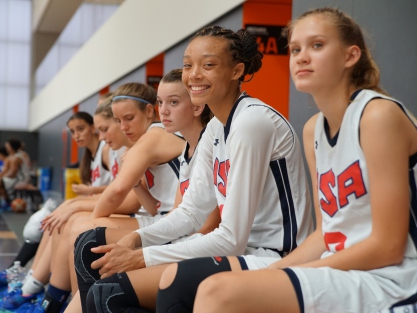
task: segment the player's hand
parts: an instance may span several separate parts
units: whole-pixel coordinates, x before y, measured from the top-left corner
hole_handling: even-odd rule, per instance
[[[88,186],[84,184],[73,184],[71,185],[73,192],[74,192],[79,195],[89,195],[91,193],[90,186]]]
[[[51,235],[53,231],[56,227],[58,234],[60,234],[60,230],[64,223],[66,223],[70,217],[72,213],[72,211],[67,207],[60,207],[58,208],[48,215],[41,221],[41,225],[40,229],[43,231],[49,231]]]
[[[126,272],[136,270],[145,267],[142,250],[141,249],[135,250],[115,244],[111,244],[107,245],[101,246],[94,248],[90,250],[95,253],[105,253],[105,255],[91,264],[91,269],[100,269],[99,274],[101,275],[101,279],[103,279],[117,273]]]
[[[139,237],[139,234],[135,232],[133,232],[131,233],[126,235],[117,242],[117,244],[123,247],[127,247],[128,248],[133,249],[138,246],[136,244],[137,237]]]

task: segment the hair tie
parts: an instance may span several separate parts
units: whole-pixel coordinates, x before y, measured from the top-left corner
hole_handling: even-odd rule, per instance
[[[142,102],[147,104],[151,104],[150,102],[141,98],[136,97],[132,96],[124,95],[118,95],[120,96],[115,96],[112,100],[113,103],[115,100],[122,99],[130,99]]]

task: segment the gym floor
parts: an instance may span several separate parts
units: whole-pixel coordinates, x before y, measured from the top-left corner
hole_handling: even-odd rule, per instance
[[[0,271],[10,266],[10,265],[19,251],[20,248],[23,242],[23,235],[22,235],[24,226],[32,213],[15,213],[11,211],[0,211]]]

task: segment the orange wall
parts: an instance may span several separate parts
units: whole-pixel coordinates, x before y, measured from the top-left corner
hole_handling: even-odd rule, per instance
[[[284,55],[268,54],[264,52],[272,52],[276,51],[275,38],[270,36],[269,40],[262,36],[263,40],[259,48],[264,54],[262,61],[263,65],[260,71],[255,74],[253,80],[242,85],[242,89],[247,91],[252,97],[258,98],[275,108],[288,118],[289,108],[289,54]],[[291,19],[292,0],[249,0],[243,4],[243,28],[247,25],[272,26],[285,26]],[[258,37],[258,44],[262,38]]]
[[[159,79],[162,78],[163,74],[164,55],[162,52],[161,54],[148,61],[146,64],[146,83],[151,86],[152,86],[157,90],[159,83]],[[159,106],[155,105],[155,108],[158,119],[159,118],[158,107]]]

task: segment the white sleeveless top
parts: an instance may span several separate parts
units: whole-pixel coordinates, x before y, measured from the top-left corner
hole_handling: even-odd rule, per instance
[[[160,202],[160,206],[159,206],[157,211],[160,213],[166,213],[172,209],[175,201],[176,193],[178,185],[180,164],[179,157],[177,157],[166,163],[160,164],[154,167],[146,169],[145,176],[148,189],[152,196]],[[164,128],[163,123],[152,123],[148,129],[148,132],[152,127],[157,127]]]
[[[192,175],[192,170],[194,166],[195,162],[197,158],[198,150],[198,142],[192,157],[188,157],[189,153],[188,152],[190,147],[188,141],[184,150],[180,157],[180,190],[182,197],[188,188],[190,183],[190,179]],[[200,139],[202,134],[204,133],[205,129],[203,129],[200,136],[199,141]]]
[[[125,152],[126,151],[126,147],[124,146],[117,150],[115,150],[109,149],[109,160],[111,177],[111,181],[113,181],[116,177],[119,171],[121,164],[121,158]]]
[[[105,141],[100,141],[95,156],[92,160],[90,165],[91,173],[91,186],[96,186],[94,187],[107,185],[109,184],[111,179],[111,175],[110,171],[105,168],[103,162],[103,149],[106,144]]]
[[[369,176],[366,161],[360,143],[360,123],[363,112],[366,106],[372,99],[381,98],[390,100],[398,104],[408,116],[404,106],[398,101],[376,92],[369,90],[361,90],[349,105],[346,111],[338,134],[334,138],[329,139],[326,131],[327,123],[322,113],[318,115],[315,130],[315,151],[317,171],[318,195],[322,216],[322,228],[327,250],[322,257],[326,257],[336,252],[349,247],[365,239],[370,235],[372,228]],[[417,154],[410,158],[410,225],[405,256],[417,259],[417,191],[416,187],[417,177]]]

